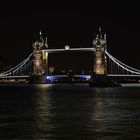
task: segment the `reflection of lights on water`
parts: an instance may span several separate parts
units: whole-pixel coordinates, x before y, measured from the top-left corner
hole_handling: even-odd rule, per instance
[[[45,84],[40,84],[39,87],[40,88],[42,89],[47,87],[47,85]]]
[[[46,131],[48,129],[49,117],[51,114],[50,109],[54,107],[53,106],[51,102],[52,102],[52,99],[49,93],[51,92],[47,90],[49,90],[50,86],[51,88],[52,86],[51,84],[47,85],[49,84],[38,84],[34,86],[37,88],[36,93],[34,99],[34,106],[33,104],[34,109],[34,113],[33,124],[38,130],[42,130]],[[33,137],[35,138],[40,137],[39,134],[41,133],[35,133]]]
[[[48,117],[50,113],[49,109],[50,105],[50,99],[48,95],[45,91],[39,91],[37,95],[36,93],[36,97],[34,107],[34,113],[35,111],[34,118],[34,124],[37,129],[42,130],[47,130],[48,124],[47,126],[48,121]],[[40,84],[39,86],[38,84],[38,88],[43,89],[45,89],[45,87],[48,87],[44,84]],[[34,138],[38,137],[38,134],[40,133],[35,133],[34,137],[33,135]]]
[[[98,88],[93,89],[95,90],[95,95],[94,93],[95,97],[93,98],[94,99],[89,101],[93,103],[93,112],[91,114],[91,118],[90,116],[91,122],[93,122],[93,124],[96,130],[103,131],[104,127],[104,119],[106,114],[105,113],[104,102],[102,94],[102,89]]]
[[[46,91],[53,85],[49,84],[38,84],[34,86],[40,91]]]

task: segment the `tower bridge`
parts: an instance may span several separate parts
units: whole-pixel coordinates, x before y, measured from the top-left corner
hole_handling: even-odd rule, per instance
[[[94,58],[93,68],[90,73],[94,73],[97,75],[105,75],[112,78],[116,79],[116,77],[122,79],[135,79],[138,81],[140,78],[140,70],[134,68],[125,64],[111,55],[107,50],[107,43],[106,34],[101,33],[101,28],[99,28],[99,32],[96,37],[93,41],[93,45],[91,47],[81,48],[71,48],[71,47],[67,45],[63,48],[59,49],[49,49],[47,41],[47,37],[44,41],[41,31],[39,34],[39,39],[34,42],[33,43],[32,48],[33,46],[33,53],[32,53],[25,59],[20,63],[11,69],[0,74],[0,79],[17,79],[33,77],[44,77],[46,80],[46,77],[50,76],[49,69],[48,57],[50,53],[58,53],[77,52],[89,52],[87,51],[93,52],[93,60]],[[89,80],[90,75],[84,76],[86,77],[80,75],[74,76],[77,77],[83,78],[88,77]],[[59,77],[61,76],[57,76],[55,77]]]

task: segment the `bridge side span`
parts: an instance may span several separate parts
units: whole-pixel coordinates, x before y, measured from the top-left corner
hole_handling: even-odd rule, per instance
[[[119,67],[123,70],[124,70],[128,73],[128,72],[132,74],[131,75],[137,74],[135,75],[140,75],[140,70],[136,69],[125,64],[120,61],[111,55],[106,51],[105,52],[107,56],[108,56],[111,61],[114,61],[112,62],[118,66],[119,69]],[[123,72],[122,75],[124,75]],[[129,75],[130,75],[130,74],[126,74]],[[109,73],[108,72],[108,74],[109,74]],[[118,74],[119,74],[119,73],[118,72]]]
[[[15,75],[15,72],[16,74],[19,70],[21,74],[22,70],[23,72],[23,67],[26,66],[26,65],[30,60],[33,54],[32,52],[29,56],[20,63],[14,67],[7,71],[0,74],[0,77],[7,76]]]

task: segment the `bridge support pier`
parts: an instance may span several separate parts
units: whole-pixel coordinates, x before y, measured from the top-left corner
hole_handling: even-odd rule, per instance
[[[32,75],[34,76],[30,76],[29,81],[29,83],[34,84],[45,84],[46,82],[46,76],[44,75]]]

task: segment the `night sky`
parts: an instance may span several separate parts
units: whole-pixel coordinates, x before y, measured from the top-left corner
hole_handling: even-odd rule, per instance
[[[136,3],[107,3],[104,1],[90,3],[78,2],[71,3],[65,2],[66,3],[61,2],[57,3],[53,1],[52,3],[45,3],[41,2],[29,4],[27,3],[22,4],[16,3],[17,7],[14,3],[4,4],[0,14],[1,17],[0,22],[0,56],[4,57],[8,61],[12,64],[16,64],[28,56],[32,51],[32,41],[36,38],[39,31],[41,28],[44,38],[47,34],[49,48],[64,48],[64,46],[68,44],[72,47],[80,47],[78,46],[87,47],[92,46],[92,42],[96,35],[98,31],[98,27],[101,26],[103,32],[107,34],[108,47],[108,51],[115,57],[127,64],[136,68],[140,68],[140,18],[140,11]],[[86,57],[86,55],[76,53],[83,62],[83,57]],[[86,58],[88,62],[90,59]]]

